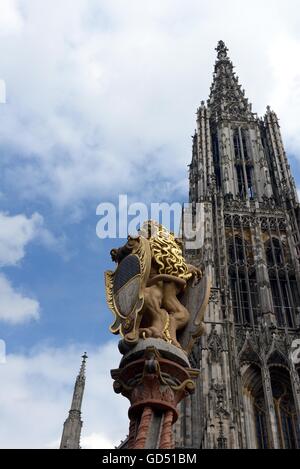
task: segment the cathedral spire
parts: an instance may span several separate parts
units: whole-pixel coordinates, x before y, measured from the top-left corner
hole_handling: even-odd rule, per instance
[[[83,423],[81,419],[81,409],[85,385],[85,378],[86,362],[88,357],[86,353],[82,357],[82,362],[80,370],[76,380],[75,385],[71,407],[69,415],[64,424],[63,434],[61,441],[60,449],[80,449],[80,438],[82,426]]]
[[[228,49],[223,41],[219,41],[216,49],[217,53],[217,58],[214,71],[213,82],[211,87],[210,98],[208,101],[208,106],[210,110],[212,118],[216,120],[223,120],[246,121],[253,120],[255,117],[252,111],[252,107],[245,96],[245,92],[241,87],[238,78],[235,74],[233,65],[228,55]]]

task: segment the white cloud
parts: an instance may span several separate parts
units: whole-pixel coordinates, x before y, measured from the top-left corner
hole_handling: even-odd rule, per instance
[[[1,0],[1,4],[0,27],[0,37],[3,36],[18,33],[22,27],[23,22],[21,17],[20,12],[17,7],[17,3],[16,0]]]
[[[191,156],[190,136],[195,126],[195,111],[201,100],[208,96],[215,57],[214,47],[219,39],[224,39],[228,44],[237,72],[256,111],[263,114],[266,104],[272,105],[281,119],[288,149],[300,153],[299,120],[295,118],[299,105],[299,64],[295,58],[299,55],[300,39],[297,26],[300,19],[299,2],[295,0],[273,1],[271,15],[269,5],[256,0],[246,4],[232,0],[206,2],[170,0],[148,2],[137,0],[70,1],[44,0],[42,10],[39,2],[29,0],[20,2],[26,27],[2,40],[0,46],[1,65],[8,88],[8,104],[1,107],[1,144],[14,146],[23,163],[11,169],[12,161],[8,161],[4,171],[5,181],[26,197],[45,196],[58,205],[75,204],[89,197],[107,198],[114,192],[137,192],[143,199],[143,191],[149,182],[164,176],[173,184],[186,177],[186,166]],[[187,195],[186,185],[180,189]]]
[[[47,232],[43,226],[43,219],[39,214],[35,213],[29,218],[22,214],[21,215],[11,216],[6,213],[0,212],[0,267],[9,266],[14,266],[24,258],[26,245],[39,235],[43,238]],[[4,275],[0,273],[0,321],[5,322],[11,325],[17,325],[22,324],[31,320],[39,320],[40,306],[37,300],[25,296],[22,292],[15,289]]]
[[[39,313],[40,307],[38,301],[24,296],[20,293],[14,289],[8,280],[4,275],[0,274],[0,321],[2,321],[12,325],[16,325],[21,324],[30,320],[37,320],[39,317]]]
[[[14,216],[11,216],[6,213],[0,212],[0,266],[15,265],[25,256],[25,247],[30,242],[41,232],[43,225],[43,217],[37,213],[34,214],[29,218],[22,214]]]
[[[0,393],[0,448],[54,448],[59,446],[64,421],[67,417],[71,402],[74,383],[80,364],[80,355],[87,349],[89,357],[87,365],[87,378],[82,413],[83,422],[82,447],[91,448],[112,448],[125,438],[128,428],[127,413],[128,401],[120,395],[114,394],[110,374],[110,369],[117,368],[120,360],[115,341],[98,348],[84,346],[79,344],[75,346],[58,349],[43,347],[31,351],[28,355],[8,354],[6,365],[0,365],[0,378],[1,382]]]
[[[51,250],[59,253],[64,257],[68,257],[68,256],[65,250],[65,243],[66,239],[63,234],[57,237],[46,228],[45,225],[44,218],[38,213],[34,213],[30,218],[23,214],[19,214],[14,216],[7,214],[9,213],[0,212],[0,267],[16,265],[23,259],[26,253],[25,248],[30,242],[35,241],[41,244]]]
[[[285,35],[280,32],[277,37],[270,52],[270,59],[274,75],[274,85],[270,99],[273,108],[278,109],[278,116],[280,119],[282,128],[288,142],[290,151],[294,153],[300,158],[300,139],[298,117],[298,113],[300,106],[300,65],[299,61],[294,59],[299,55],[300,47],[299,37]]]
[[[26,253],[26,246],[34,240],[66,257],[64,251],[64,240],[63,236],[59,239],[46,229],[44,225],[44,219],[40,214],[34,213],[30,218],[23,214],[12,216],[6,213],[0,212],[0,267],[11,266],[17,265],[24,257]],[[40,312],[40,306],[38,301],[27,297],[21,292],[15,290],[8,279],[0,273],[0,320],[13,325],[20,324],[32,319],[38,320]]]
[[[81,447],[85,449],[105,449],[114,448],[115,445],[114,445],[112,441],[107,438],[104,434],[94,433],[91,434],[86,436],[82,438],[81,443]],[[117,444],[120,444],[121,440],[119,440]]]

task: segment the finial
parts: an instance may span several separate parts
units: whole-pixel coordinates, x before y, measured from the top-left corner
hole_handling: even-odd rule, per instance
[[[86,361],[88,357],[86,351],[82,357],[82,362],[80,370],[79,376],[84,377],[85,373]]]
[[[226,59],[229,57],[227,55],[228,49],[225,44],[224,41],[220,40],[218,43],[217,48],[215,49],[218,53],[217,57],[218,57],[219,60]]]

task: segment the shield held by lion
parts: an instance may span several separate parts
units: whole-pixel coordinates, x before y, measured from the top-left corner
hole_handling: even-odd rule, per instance
[[[130,254],[126,255],[119,263],[115,272],[109,271],[105,273],[106,296],[108,305],[115,317],[115,323],[109,328],[114,335],[120,334],[127,343],[136,344],[139,339],[139,329],[142,318],[142,313],[144,305],[144,291],[150,274],[151,266],[151,252],[148,240],[142,237],[130,241],[135,245]]]

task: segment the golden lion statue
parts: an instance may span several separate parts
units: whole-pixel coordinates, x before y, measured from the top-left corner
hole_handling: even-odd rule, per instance
[[[127,343],[135,343],[139,340],[151,337],[162,339],[178,347],[183,348],[178,339],[178,334],[184,330],[189,323],[191,315],[183,300],[188,285],[193,287],[200,282],[203,276],[202,271],[194,266],[187,264],[183,256],[182,243],[174,235],[161,225],[153,221],[148,221],[142,227],[137,238],[129,237],[127,243],[122,247],[111,251],[112,260],[119,264],[116,272],[106,272],[106,283],[107,301],[116,318],[115,324],[110,328],[113,333],[121,333]],[[200,325],[197,323],[197,330],[199,335]]]

